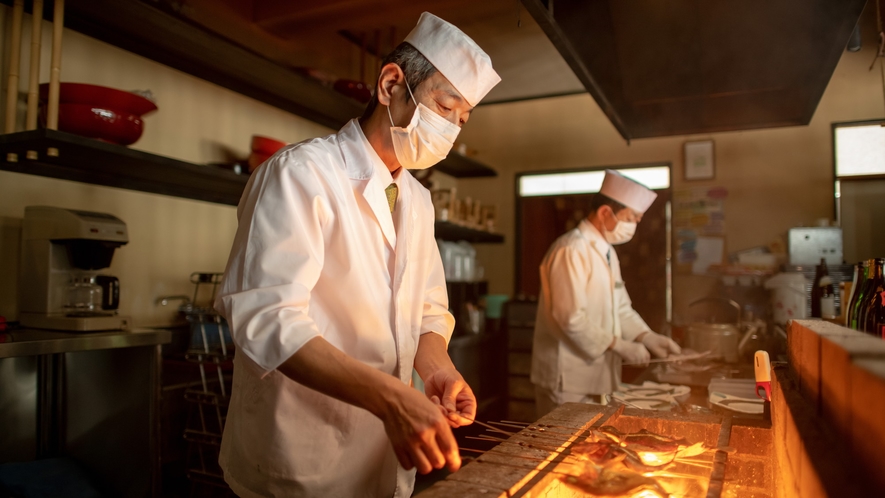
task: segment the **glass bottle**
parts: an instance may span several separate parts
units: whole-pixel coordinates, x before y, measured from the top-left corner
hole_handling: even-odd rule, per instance
[[[885,339],[885,292],[881,292],[879,296],[876,297],[878,306],[878,313],[874,317],[875,322],[874,329],[874,334],[883,339]]]
[[[812,284],[811,293],[811,318],[822,318],[821,301],[823,289],[821,287],[822,278],[828,277],[828,271],[825,258],[821,258],[821,262],[817,266],[814,280]]]
[[[863,267],[857,282],[850,305],[847,326],[858,331],[858,314],[861,302],[864,294],[864,290],[867,284],[870,270],[870,260],[867,260],[862,263]]]
[[[858,317],[858,330],[876,335],[876,319],[879,313],[880,300],[878,299],[885,290],[885,278],[883,278],[883,264],[885,264],[885,259],[874,259],[870,278],[868,282],[866,291]]]
[[[862,263],[853,264],[853,273],[852,280],[849,287],[847,287],[848,293],[842,296],[843,325],[847,327],[850,325],[851,312],[852,308],[852,303],[855,298],[856,293],[860,284],[859,280],[862,278],[863,267]]]

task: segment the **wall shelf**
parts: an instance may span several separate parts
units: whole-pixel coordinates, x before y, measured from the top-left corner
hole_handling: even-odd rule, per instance
[[[435,222],[435,238],[443,240],[456,242],[461,240],[471,243],[503,243],[504,239],[503,235],[473,229],[465,227],[450,222],[440,221]]]
[[[484,164],[453,151],[448,154],[448,156],[433,168],[452,177],[460,178],[493,177],[497,176],[497,172]]]
[[[237,205],[249,177],[215,167],[190,163],[54,130],[39,129],[31,131],[0,135],[0,169],[14,172],[48,177],[230,205]]]

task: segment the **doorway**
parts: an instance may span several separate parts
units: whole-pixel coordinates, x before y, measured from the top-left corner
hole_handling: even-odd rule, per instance
[[[632,240],[615,248],[621,263],[622,275],[635,309],[653,330],[661,332],[665,330],[670,314],[670,271],[669,234],[670,230],[669,207],[671,196],[669,163],[650,164],[552,172],[523,173],[517,177],[516,262],[516,295],[537,296],[540,291],[539,266],[550,245],[561,235],[577,226],[589,213],[590,201],[600,188],[605,169],[613,169],[653,189],[659,195],[643,217]]]

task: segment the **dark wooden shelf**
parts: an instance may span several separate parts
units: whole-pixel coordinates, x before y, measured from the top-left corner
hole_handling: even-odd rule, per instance
[[[116,0],[112,1],[70,0],[65,4],[65,27],[213,83],[336,130],[348,121],[361,115],[366,106],[294,70],[255,53],[176,14],[166,2],[150,2],[142,0]],[[53,10],[52,2],[45,2],[44,17],[51,20]],[[12,4],[12,0],[0,0],[3,4]]]
[[[30,131],[0,135],[0,169],[9,171],[145,192],[231,205],[237,205],[249,177],[212,166],[194,164],[54,130],[41,129]]]
[[[452,150],[446,158],[433,168],[441,172],[457,178],[492,177],[497,176],[497,172],[484,164],[462,155]]]
[[[435,238],[447,241],[465,241],[471,243],[503,243],[504,239],[503,235],[477,230],[465,227],[449,222],[437,221],[435,224]]]

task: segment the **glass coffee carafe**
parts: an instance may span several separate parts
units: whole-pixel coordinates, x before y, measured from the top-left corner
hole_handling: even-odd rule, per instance
[[[67,288],[66,293],[65,307],[68,312],[77,313],[99,313],[102,309],[102,302],[103,291],[102,286],[97,283],[95,276],[87,275],[79,275],[72,278]]]

